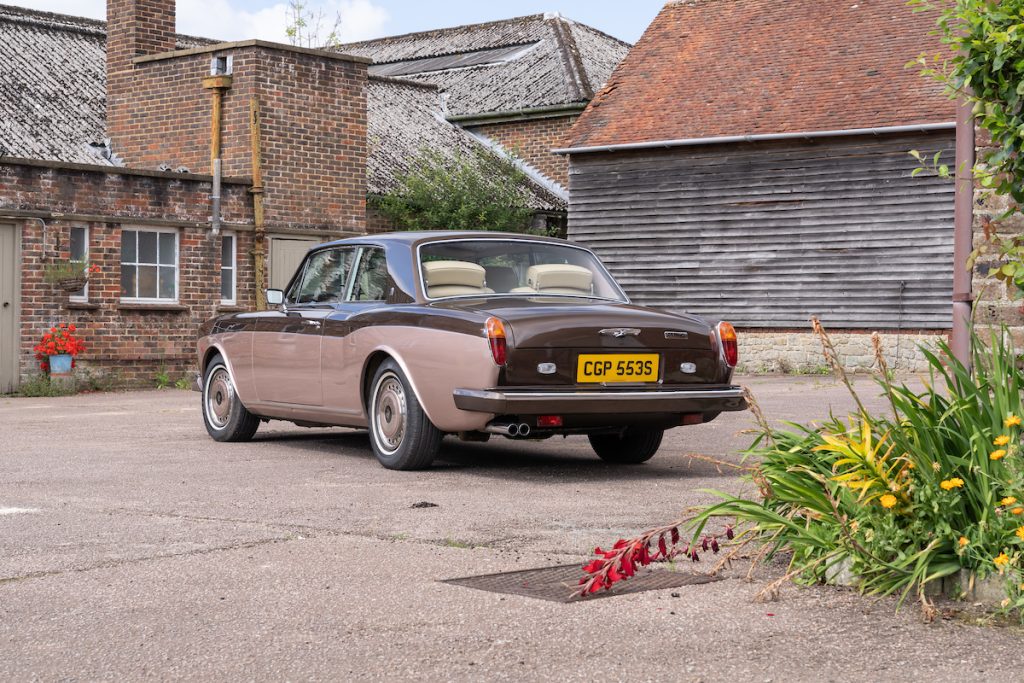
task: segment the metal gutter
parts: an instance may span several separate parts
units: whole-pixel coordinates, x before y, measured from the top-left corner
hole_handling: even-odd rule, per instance
[[[446,117],[448,121],[466,126],[471,125],[478,125],[528,119],[554,118],[577,115],[587,107],[587,101],[574,104],[564,104],[480,114],[458,115]]]
[[[761,142],[803,139],[807,140],[825,137],[841,137],[867,135],[878,135],[915,132],[926,132],[956,129],[956,121],[942,123],[902,125],[898,126],[781,133],[742,135],[682,139],[612,145],[555,149],[551,152],[558,154],[571,154],[626,151],[747,142]]]

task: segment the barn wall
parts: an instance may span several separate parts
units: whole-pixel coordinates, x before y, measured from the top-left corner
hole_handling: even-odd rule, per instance
[[[917,163],[907,152],[916,149],[931,155],[940,150],[948,164],[953,158],[954,134],[949,132],[897,136],[862,136],[811,141],[698,146],[634,152],[574,154],[571,159],[569,237],[595,249],[636,303],[729,320],[747,329],[805,328],[812,314],[834,330],[945,330],[951,327],[953,183],[926,174],[910,177]]]

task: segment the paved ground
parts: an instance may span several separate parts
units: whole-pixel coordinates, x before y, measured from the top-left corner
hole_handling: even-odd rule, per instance
[[[429,472],[396,473],[377,466],[364,435],[340,430],[306,430],[275,423],[249,445],[216,444],[204,434],[194,393],[167,391],[51,399],[0,399],[0,680],[192,679],[647,680],[742,681],[1021,680],[1024,638],[1018,630],[969,626],[958,622],[923,625],[914,606],[894,615],[892,601],[873,602],[837,588],[787,589],[778,603],[754,603],[758,584],[745,583],[739,571],[714,584],[616,597],[582,604],[559,604],[441,584],[440,579],[581,561],[591,547],[669,520],[682,508],[710,500],[700,489],[740,490],[740,480],[685,456],[692,452],[733,458],[748,441],[749,415],[726,415],[710,425],[674,431],[656,459],[640,467],[610,467],[593,458],[583,438],[523,444],[502,440],[483,445],[446,441],[440,462]],[[830,381],[818,378],[756,379],[748,381],[774,419],[809,419],[849,409],[849,398]],[[423,500],[439,507],[412,508]]]

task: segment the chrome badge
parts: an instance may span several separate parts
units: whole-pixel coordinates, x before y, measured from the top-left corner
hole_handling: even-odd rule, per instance
[[[610,328],[600,330],[599,334],[606,336],[611,336],[615,338],[622,338],[628,336],[637,336],[641,333],[641,329],[637,328]]]

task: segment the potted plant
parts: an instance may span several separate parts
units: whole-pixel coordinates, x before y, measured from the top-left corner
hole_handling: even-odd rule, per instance
[[[76,325],[67,323],[61,323],[49,329],[34,348],[36,358],[40,363],[40,369],[53,375],[68,375],[75,364],[74,357],[85,350],[85,343],[75,335]]]
[[[44,280],[55,285],[62,290],[68,293],[72,293],[82,290],[87,284],[89,275],[99,272],[98,266],[79,261],[60,259],[47,264],[44,270]]]

